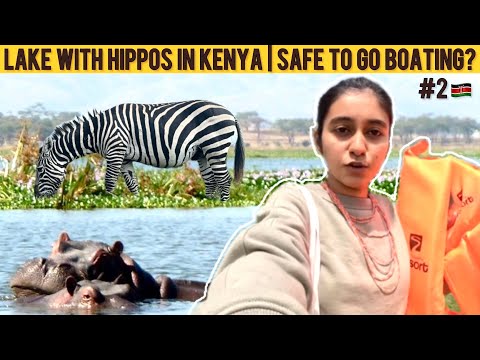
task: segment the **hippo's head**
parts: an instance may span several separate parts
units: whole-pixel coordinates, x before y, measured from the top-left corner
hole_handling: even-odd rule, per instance
[[[83,280],[79,282],[72,276],[68,276],[62,289],[52,294],[35,296],[21,297],[16,299],[16,304],[40,307],[46,307],[52,309],[63,309],[71,311],[79,311],[82,313],[95,313],[102,309],[133,309],[137,307],[131,300],[131,288],[129,284],[117,284],[113,282],[106,282],[99,280]]]
[[[122,258],[123,244],[118,240],[111,246],[101,242],[93,241],[72,241],[66,232],[62,232],[57,240],[53,245],[52,252],[48,258],[35,258],[24,263],[11,278],[10,285],[16,297],[40,294],[52,294],[64,288],[68,277],[71,277],[77,281],[86,280],[100,280],[118,283],[131,283],[132,266],[126,264]]]
[[[133,302],[129,301],[131,292],[130,284],[116,284],[111,282],[107,282],[99,280],[84,280],[77,282],[72,276],[67,277],[65,286],[69,296],[65,296],[60,292],[58,296],[52,295],[48,295],[48,305],[51,307],[60,307],[65,306],[71,308],[82,309],[90,311],[102,308],[124,308],[128,309],[136,306]]]
[[[81,279],[72,265],[65,263],[56,263],[50,259],[44,258],[35,258],[23,264],[16,272],[10,280],[10,285],[14,294],[18,297],[45,294],[51,294],[56,292],[64,287],[68,277],[74,277],[77,281]]]

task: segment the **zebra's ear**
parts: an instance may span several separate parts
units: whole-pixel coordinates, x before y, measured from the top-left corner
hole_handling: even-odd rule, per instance
[[[42,153],[42,151],[48,152],[51,148],[52,146],[52,142],[50,138],[47,138],[44,142],[42,146],[40,148],[40,153]]]
[[[41,155],[45,150],[46,152],[46,149],[45,142],[43,142],[41,146],[40,144],[39,151],[39,155]]]

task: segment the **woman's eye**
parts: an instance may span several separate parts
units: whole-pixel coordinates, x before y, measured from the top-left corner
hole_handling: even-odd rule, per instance
[[[382,132],[380,130],[376,129],[371,129],[369,133],[374,136],[377,137],[377,136],[381,136],[382,134]]]
[[[336,128],[336,132],[342,134],[346,134],[348,131],[349,130],[345,127],[338,127],[340,128]]]

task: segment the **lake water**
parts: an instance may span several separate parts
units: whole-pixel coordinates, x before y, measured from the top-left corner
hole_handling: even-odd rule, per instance
[[[323,167],[323,161],[319,158],[250,158],[245,161],[245,171],[269,171],[292,170],[300,170],[317,169]],[[399,157],[393,157],[388,159],[384,166],[384,170],[397,170],[399,163]],[[134,168],[153,169],[159,170],[158,169],[150,166],[139,163],[134,163]],[[227,161],[227,165],[229,169],[233,169],[233,159],[228,158]],[[196,161],[192,161],[188,164],[193,168],[198,168],[198,164]],[[470,158],[473,163],[480,164],[480,158]],[[82,159],[76,160],[76,164],[82,164]],[[172,170],[170,169],[161,169],[164,170]]]
[[[257,171],[262,170],[267,171],[290,170],[295,169],[304,170],[323,167],[323,161],[319,158],[249,158],[245,163],[245,169],[248,171]],[[398,165],[398,158],[393,158],[388,160],[385,165],[385,169],[397,169]],[[227,164],[228,168],[233,169],[233,159],[227,159]],[[195,161],[191,163],[191,167],[198,167]]]
[[[323,161],[319,158],[250,158],[245,161],[245,171],[262,171],[297,170],[304,170],[323,167]],[[396,169],[398,166],[398,158],[393,158],[388,160],[385,166],[385,169]],[[149,170],[153,169],[158,170],[157,168],[136,162],[134,164],[135,168],[149,169]],[[73,165],[76,166],[82,166],[86,160],[85,158],[74,160]],[[233,169],[234,164],[233,159],[229,158],[227,161],[227,165],[229,169]],[[195,161],[190,161],[189,166],[193,168],[198,168],[198,163]],[[164,170],[172,170],[170,169],[161,169]]]
[[[20,265],[33,257],[47,257],[51,250],[51,245],[65,229],[73,240],[96,240],[111,244],[116,240],[121,240],[124,245],[124,251],[135,259],[143,269],[149,271],[155,278],[162,273],[172,277],[206,282],[223,248],[233,234],[243,225],[251,221],[256,207],[239,208],[186,209],[102,209],[77,211],[47,210],[0,210],[0,254],[2,254],[2,265],[0,269],[0,315],[43,314],[63,314],[60,310],[40,310],[16,305],[9,284],[10,278]],[[180,315],[187,314],[193,302],[174,300],[160,300],[154,299],[139,303],[138,309],[127,313],[133,315]],[[123,310],[114,310],[106,314],[124,314]]]

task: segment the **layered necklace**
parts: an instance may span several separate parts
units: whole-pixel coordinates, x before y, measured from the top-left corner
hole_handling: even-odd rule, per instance
[[[328,193],[333,202],[342,214],[346,220],[354,234],[359,241],[362,249],[369,272],[375,283],[382,293],[387,294],[393,293],[396,289],[399,283],[400,271],[398,264],[398,258],[394,239],[390,229],[388,219],[382,209],[375,197],[368,193],[368,198],[371,200],[373,209],[372,214],[366,217],[357,217],[350,214],[345,208],[341,202],[325,181],[322,185]],[[387,236],[390,247],[390,254],[387,260],[380,259],[370,252],[364,238],[366,236],[373,238],[384,238],[386,235],[370,235],[360,229],[356,224],[365,224],[371,222],[374,217],[377,211],[378,212],[387,231]],[[395,273],[396,275],[395,281],[389,281]]]

